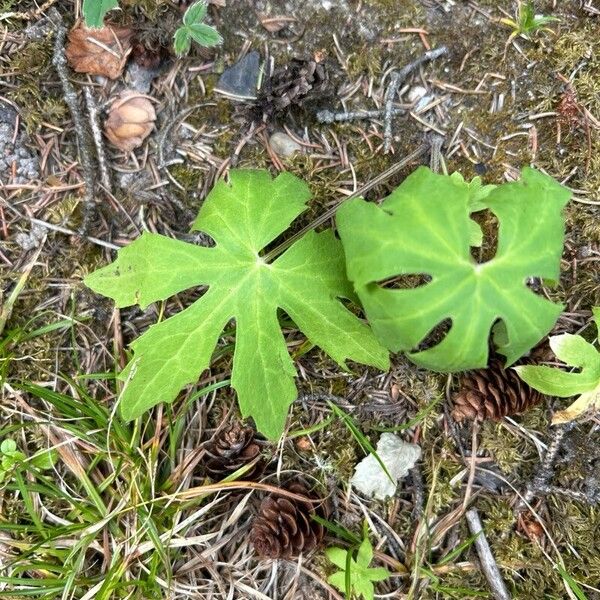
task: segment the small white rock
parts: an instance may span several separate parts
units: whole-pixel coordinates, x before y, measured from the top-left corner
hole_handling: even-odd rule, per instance
[[[407,98],[408,102],[412,104],[412,103],[416,102],[422,98],[428,93],[425,87],[416,85],[410,88],[407,94]]]
[[[421,449],[418,445],[407,443],[397,436],[391,433],[382,433],[376,448],[377,454],[389,472],[392,477],[393,481],[389,478],[373,454],[370,454],[356,465],[354,474],[351,480],[351,485],[364,495],[380,500],[390,497],[395,493],[398,481],[404,478],[419,459],[421,455]]]
[[[288,135],[282,132],[275,132],[269,137],[269,142],[274,152],[278,155],[284,157],[289,157],[302,149],[301,146]]]

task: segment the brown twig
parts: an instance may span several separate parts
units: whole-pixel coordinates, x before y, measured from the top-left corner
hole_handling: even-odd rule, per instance
[[[481,522],[477,510],[473,508],[466,511],[465,516],[471,534],[477,536],[474,542],[482,570],[487,580],[494,598],[497,600],[510,600],[511,598],[500,573],[499,569],[483,531]]]
[[[72,116],[78,142],[85,185],[84,192],[84,211],[82,224],[80,230],[83,236],[87,234],[94,216],[96,207],[95,200],[96,183],[94,163],[90,150],[89,135],[79,107],[78,96],[75,88],[69,79],[67,68],[67,61],[64,48],[67,30],[61,22],[55,23],[56,29],[53,58],[52,62],[60,79],[63,91],[63,96]]]
[[[410,73],[411,73],[424,63],[437,58],[448,53],[448,47],[442,46],[428,51],[401,69],[393,72],[390,79],[384,98],[385,103],[384,108],[384,151],[386,154],[390,150],[392,138],[392,119],[394,112],[393,102],[399,88]]]
[[[333,206],[309,224],[268,253],[264,257],[265,262],[270,262],[282,253],[294,243],[308,232],[326,222],[335,214],[339,207],[344,201],[361,197],[370,190],[386,180],[414,160],[422,156],[429,148],[429,144],[422,144],[414,151],[363,186],[348,196],[341,199]]]
[[[105,190],[112,194],[112,188],[110,174],[108,169],[106,155],[103,142],[102,133],[99,125],[98,108],[95,100],[88,86],[84,86],[83,91],[90,122],[93,140],[94,141],[100,174],[100,181]]]
[[[554,471],[554,465],[556,457],[562,445],[565,436],[569,431],[575,427],[575,422],[570,422],[563,425],[555,426],[553,437],[549,445],[541,465],[533,480],[528,486],[523,498],[519,502],[516,508],[517,513],[522,512],[531,502],[536,494],[543,492]]]

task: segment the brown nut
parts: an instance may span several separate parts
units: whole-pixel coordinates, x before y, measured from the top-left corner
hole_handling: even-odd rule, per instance
[[[69,65],[77,72],[104,76],[114,80],[121,75],[131,48],[131,38],[133,34],[130,28],[107,26],[97,29],[89,29],[81,23],[75,26],[69,33],[65,52]]]
[[[114,101],[109,111],[104,130],[106,135],[110,142],[120,149],[129,152],[140,146],[153,129],[156,116],[153,104],[145,95],[134,92],[130,90],[126,90]]]

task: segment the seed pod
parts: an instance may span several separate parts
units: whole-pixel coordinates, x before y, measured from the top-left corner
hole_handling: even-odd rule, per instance
[[[156,116],[153,104],[145,95],[128,90],[123,92],[110,108],[108,117],[105,123],[105,133],[110,142],[122,150],[129,152],[140,146],[153,129]]]
[[[132,30],[125,27],[107,26],[97,29],[89,29],[79,22],[69,33],[65,52],[69,65],[77,72],[104,76],[114,80],[121,75],[131,48],[131,38],[133,34]]]
[[[316,548],[322,541],[324,534],[324,527],[312,519],[312,515],[324,516],[323,506],[315,506],[311,501],[304,502],[275,494],[271,494],[262,501],[259,514],[254,520],[251,533],[251,540],[256,552],[262,557],[275,559],[296,557],[301,553],[307,553]],[[295,481],[287,487],[287,491],[304,496],[311,500],[304,485]]]

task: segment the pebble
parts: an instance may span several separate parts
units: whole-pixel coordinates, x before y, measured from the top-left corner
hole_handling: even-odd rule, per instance
[[[282,157],[290,157],[303,148],[288,135],[283,132],[275,132],[270,136],[269,141],[271,147],[276,154]]]
[[[422,86],[412,86],[408,92],[407,97],[408,102],[412,104],[422,98],[427,94],[427,89]]]

